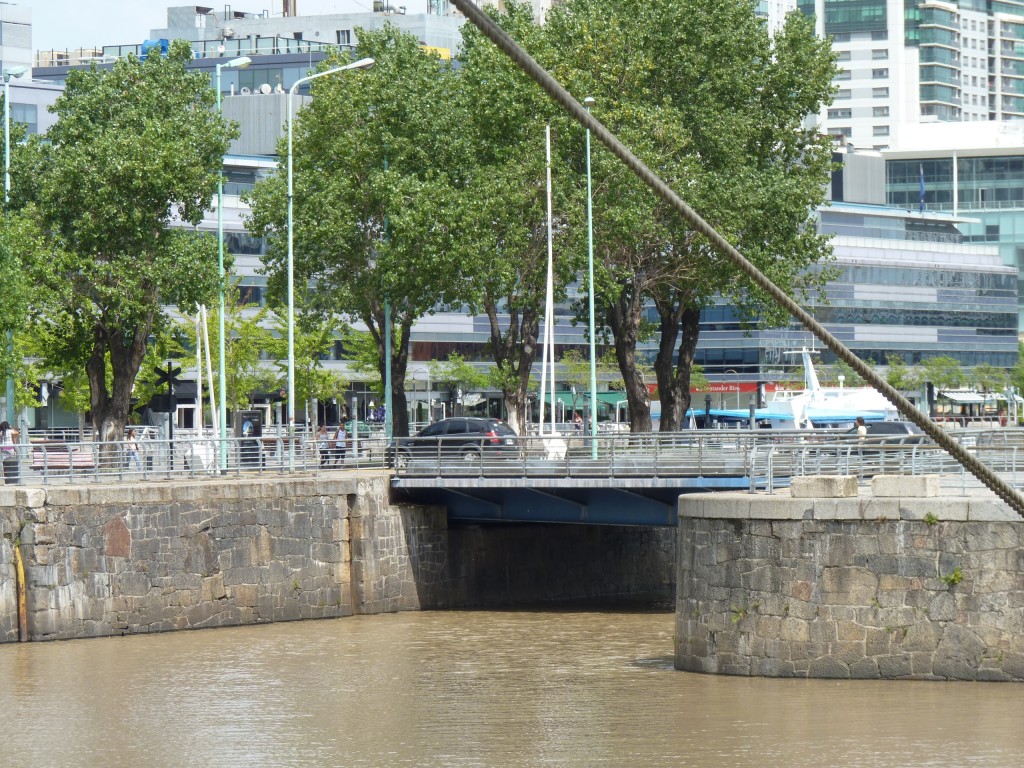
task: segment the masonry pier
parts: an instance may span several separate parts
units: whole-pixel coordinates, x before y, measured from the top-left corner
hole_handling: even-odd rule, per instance
[[[941,496],[937,477],[875,476],[870,495],[858,496],[855,477],[794,478],[793,496],[723,493],[682,496],[680,507],[675,666],[682,670],[735,675],[830,678],[893,678],[1008,681],[1024,681],[1024,522],[994,497]]]

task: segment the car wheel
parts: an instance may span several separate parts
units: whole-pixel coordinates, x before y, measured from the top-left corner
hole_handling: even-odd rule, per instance
[[[467,466],[474,467],[479,467],[482,459],[480,449],[473,447],[463,448],[462,455],[463,462]]]

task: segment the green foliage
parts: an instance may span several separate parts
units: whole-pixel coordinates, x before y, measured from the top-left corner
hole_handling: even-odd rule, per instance
[[[963,573],[961,567],[957,566],[951,573],[940,576],[941,580],[948,586],[954,586],[960,583],[963,579]]]
[[[395,382],[394,427],[397,435],[407,434],[407,418],[402,383],[405,377],[411,323],[443,303],[461,304],[460,262],[454,213],[461,179],[459,119],[450,65],[420,48],[417,38],[387,22],[380,30],[357,29],[358,56],[375,58],[374,68],[322,78],[312,84],[312,98],[294,120],[293,164],[294,194],[294,275],[299,285],[308,287],[308,306],[325,318],[341,315],[364,323],[377,347],[377,372],[384,376],[384,304],[389,303],[394,328],[391,365]],[[272,288],[280,292],[287,266],[287,163],[282,163],[273,176],[257,184],[250,197],[252,213],[246,224],[254,234],[268,238],[270,249],[265,261]],[[321,64],[322,70],[349,62],[340,55]],[[282,139],[278,155],[287,158],[286,139]]]
[[[934,513],[928,512],[923,518],[923,520],[927,525],[932,526],[936,525],[940,520]]]
[[[836,360],[834,363],[826,367],[823,372],[820,383],[824,385],[835,386],[839,386],[839,377],[843,375],[843,387],[863,387],[865,383],[862,377],[850,366],[842,360]]]
[[[938,356],[924,359],[921,364],[921,378],[925,381],[932,383],[937,389],[956,389],[964,385],[965,376],[959,361],[949,356]]]
[[[918,369],[907,366],[902,357],[895,354],[889,354],[886,358],[888,367],[886,378],[887,382],[896,389],[905,391],[913,389],[920,384]]]
[[[974,387],[981,392],[998,392],[1004,389],[1007,385],[1009,381],[1009,376],[1007,371],[988,364],[980,364],[973,369],[971,376]]]
[[[431,380],[448,388],[450,392],[454,394],[460,389],[464,392],[485,387],[489,380],[486,374],[467,362],[458,353],[451,353],[446,362],[432,361],[429,365]]]
[[[350,382],[338,372],[325,369],[322,362],[333,346],[335,340],[340,334],[336,318],[324,318],[314,315],[298,314],[294,326],[295,379],[296,408],[313,399],[325,400],[342,395]],[[284,387],[287,383],[287,316],[276,317],[275,325],[277,336],[269,340],[268,349],[272,357],[277,359]]]
[[[176,224],[198,225],[215,189],[222,158],[235,131],[214,111],[215,97],[206,73],[185,69],[193,54],[187,42],[175,41],[166,57],[122,58],[110,69],[73,70],[68,76],[65,89],[52,108],[58,120],[43,139],[37,137],[20,149],[14,202],[39,233],[39,239],[18,248],[33,287],[30,320],[51,324],[52,330],[40,335],[46,366],[82,366],[89,377],[91,411],[101,439],[118,438],[127,420],[135,378],[142,363],[150,334],[168,322],[161,309],[171,303],[187,313],[217,294],[217,241]],[[114,377],[107,381],[108,364]]]
[[[596,97],[595,112],[608,127],[779,286],[796,294],[821,287],[827,272],[809,268],[830,257],[828,239],[817,235],[809,217],[822,199],[832,160],[829,139],[803,121],[831,100],[834,57],[827,42],[815,38],[812,21],[793,13],[773,39],[748,0],[658,0],[642,3],[631,0],[610,6],[597,0],[569,0],[551,9],[545,27],[549,47],[558,52],[554,71],[571,92]],[[716,293],[729,297],[743,316],[774,324],[787,320],[766,296],[605,152],[594,154],[595,245],[599,264],[596,278],[604,317],[615,337],[619,363],[634,419],[647,402],[632,350],[646,333],[644,305],[652,298],[658,312],[662,342],[655,364],[662,399],[689,400],[690,366],[699,331],[699,311]],[[682,408],[663,409],[662,429],[677,429]]]

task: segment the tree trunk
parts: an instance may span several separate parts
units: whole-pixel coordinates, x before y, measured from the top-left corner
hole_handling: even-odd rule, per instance
[[[527,424],[527,409],[531,370],[536,357],[539,322],[535,309],[509,310],[509,323],[507,331],[503,333],[496,303],[488,300],[483,303],[488,318],[490,331],[490,344],[496,367],[503,373],[502,386],[510,429],[520,435],[524,434]]]
[[[699,336],[700,308],[684,304],[678,296],[663,300],[654,300],[659,315],[661,336],[659,343],[659,351],[654,363],[662,406],[660,430],[664,432],[678,431],[682,428],[686,413],[691,404],[691,379],[693,360]]]
[[[92,352],[86,364],[86,370],[90,386],[90,402],[93,419],[94,439],[102,444],[123,441],[125,427],[129,419],[131,398],[135,380],[145,353],[147,339],[152,326],[154,314],[150,313],[140,327],[136,328],[132,338],[126,340],[119,331],[109,335],[99,323],[94,330],[94,340]],[[99,458],[101,465],[114,466],[120,457],[117,446],[109,445],[101,448]],[[108,352],[113,376],[112,390],[108,390],[106,379],[106,359]]]
[[[625,386],[625,393],[629,410],[631,431],[637,433],[648,433],[652,431],[649,394],[636,364],[636,347],[640,331],[643,305],[642,297],[627,288],[623,288],[619,295],[608,304],[607,319],[615,340],[615,351],[620,370]]]
[[[655,306],[659,316],[659,348],[655,359],[654,366],[661,404],[661,416],[659,429],[663,432],[674,432],[680,430],[688,403],[679,397],[675,387],[673,361],[676,344],[679,336],[681,307],[674,302],[655,299]]]
[[[407,371],[410,335],[412,320],[405,312],[397,313],[391,307],[391,415],[392,432],[394,437],[407,437],[409,433],[409,423],[408,404],[404,384]],[[386,387],[385,338],[384,339],[385,314],[382,306],[375,308],[372,316],[363,318],[376,342],[378,351],[378,370],[384,387]],[[396,317],[400,323],[395,323]]]

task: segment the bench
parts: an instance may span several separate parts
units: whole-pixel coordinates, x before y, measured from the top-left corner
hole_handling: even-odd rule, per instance
[[[33,447],[32,454],[31,469],[39,471],[51,471],[86,470],[95,468],[95,453],[90,449],[78,449],[63,446],[50,448],[38,447]]]

